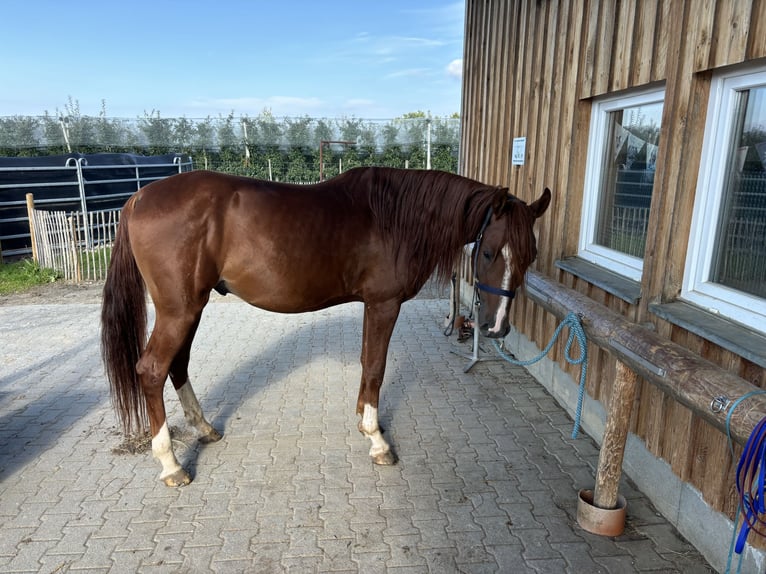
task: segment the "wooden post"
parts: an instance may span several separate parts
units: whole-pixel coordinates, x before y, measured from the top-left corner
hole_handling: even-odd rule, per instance
[[[75,215],[68,217],[71,253],[73,267],[72,269],[75,282],[79,284],[82,280],[81,264],[79,256],[78,243],[78,232]]]
[[[26,193],[26,201],[28,216],[31,243],[33,259],[35,263],[39,263],[39,260],[37,248],[37,243],[34,222],[34,201],[32,193]]]
[[[599,457],[594,494],[594,506],[603,509],[615,509],[618,505],[618,491],[630,419],[638,385],[638,376],[622,362],[618,360],[616,379],[612,395]]]

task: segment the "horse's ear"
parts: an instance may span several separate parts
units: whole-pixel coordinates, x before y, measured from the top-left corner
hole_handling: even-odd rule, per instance
[[[513,197],[509,192],[509,188],[505,187],[496,187],[495,190],[495,194],[492,205],[493,213],[498,216],[501,215],[506,208],[509,200]]]
[[[546,187],[540,198],[539,198],[528,206],[530,210],[536,219],[542,216],[549,206],[551,199],[551,190]]]

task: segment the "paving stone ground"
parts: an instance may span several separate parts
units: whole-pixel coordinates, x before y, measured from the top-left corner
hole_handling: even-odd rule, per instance
[[[225,437],[219,443],[201,446],[186,426],[171,385],[165,391],[176,452],[195,479],[189,487],[171,490],[158,481],[159,466],[149,452],[118,454],[123,441],[110,405],[98,348],[99,304],[0,305],[0,572],[175,573],[201,572],[418,574],[435,573],[705,573],[713,570],[626,479],[620,489],[629,502],[627,528],[620,538],[604,538],[584,532],[576,522],[577,491],[593,487],[598,448],[587,435],[571,440],[572,420],[525,370],[500,362],[484,362],[463,374],[469,347],[442,335],[440,323],[447,310],[446,300],[418,299],[405,304],[392,341],[381,405],[381,423],[400,460],[395,467],[377,467],[370,463],[368,441],[358,433],[354,409],[360,374],[361,305],[353,304],[305,315],[275,315],[227,299],[208,305],[193,350],[190,372],[204,411]]]

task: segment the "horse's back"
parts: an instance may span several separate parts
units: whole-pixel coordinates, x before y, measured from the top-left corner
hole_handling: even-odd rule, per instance
[[[373,232],[373,220],[362,190],[354,191],[331,185],[304,186],[280,184],[210,172],[194,171],[154,182],[136,193],[129,203],[132,209],[129,220],[132,247],[153,298],[169,297],[176,291],[185,290],[184,297],[205,297],[216,284],[261,308],[285,312],[313,310],[341,302],[361,299],[365,281],[372,281],[368,267],[379,262],[384,250]]]

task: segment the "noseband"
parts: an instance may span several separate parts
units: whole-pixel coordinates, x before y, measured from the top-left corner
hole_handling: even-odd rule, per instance
[[[478,259],[481,248],[481,244],[484,233],[491,219],[492,213],[492,208],[490,207],[487,212],[481,228],[475,242],[474,251],[473,267],[474,275],[474,296],[477,303],[480,303],[479,291],[482,291],[499,296],[508,297],[511,301],[515,296],[515,290],[508,290],[481,283],[478,279],[477,270]]]

